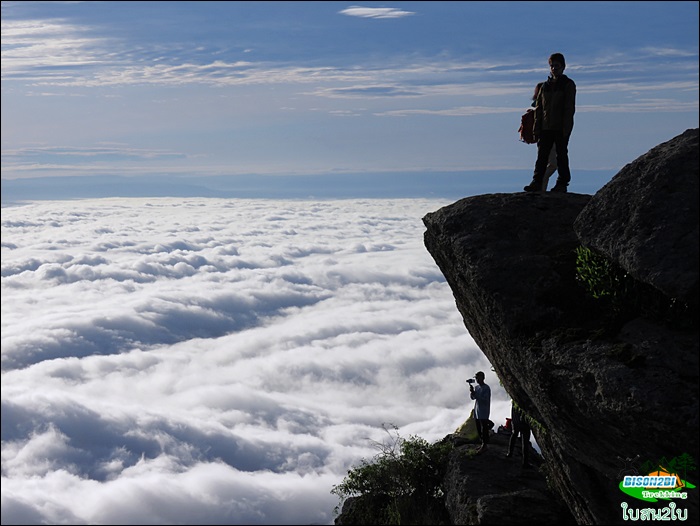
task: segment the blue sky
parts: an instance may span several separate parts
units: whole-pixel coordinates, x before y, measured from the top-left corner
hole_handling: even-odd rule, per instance
[[[565,54],[568,74],[578,84],[577,109],[570,150],[573,179],[570,191],[589,190],[576,172],[599,170],[608,176],[652,147],[698,125],[698,2],[333,2],[2,2],[2,179],[68,176],[126,176],[133,185],[155,175],[195,180],[210,176],[250,174],[330,176],[322,181],[332,184],[338,174],[412,173],[431,178],[433,173],[466,173],[487,190],[495,172],[507,170],[523,173],[508,191],[518,191],[531,173],[536,148],[517,141],[518,116],[528,107],[533,86],[548,76],[547,57],[554,51]]]

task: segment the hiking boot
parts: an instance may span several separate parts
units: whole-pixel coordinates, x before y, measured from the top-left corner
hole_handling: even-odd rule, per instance
[[[557,183],[550,191],[550,192],[561,193],[566,193],[567,191],[567,185],[565,184]]]
[[[524,191],[527,192],[535,192],[542,191],[542,187],[541,183],[537,183],[533,181],[528,185],[524,187]]]

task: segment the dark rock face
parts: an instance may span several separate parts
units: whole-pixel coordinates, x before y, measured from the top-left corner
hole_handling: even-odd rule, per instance
[[[447,472],[443,484],[445,503],[452,524],[496,524],[500,525],[531,524],[549,524],[564,525],[575,524],[574,518],[558,496],[549,487],[542,466],[542,459],[533,448],[530,453],[532,467],[523,468],[519,441],[512,458],[504,458],[508,448],[509,436],[494,434],[485,453],[477,455],[472,454],[475,446],[465,445],[456,447],[451,455]]]
[[[425,235],[425,244],[452,288],[457,304],[473,337],[497,344],[505,336],[531,332],[557,324],[574,323],[578,318],[579,305],[585,298],[584,290],[577,290],[571,267],[575,261],[574,249],[579,243],[571,227],[572,223],[590,199],[589,195],[567,194],[544,195],[525,193],[484,195],[463,199],[425,217],[424,222],[428,229]]]
[[[699,130],[694,129],[656,147],[626,166],[603,188],[597,193],[575,221],[574,228],[582,244],[606,254],[639,280],[649,283],[669,296],[687,301],[698,300],[699,234]]]
[[[517,403],[542,425],[535,431],[550,479],[578,524],[624,524],[621,503],[631,500],[617,488],[628,459],[655,462],[688,453],[698,460],[698,325],[677,328],[660,319],[638,316],[610,330],[607,315],[575,278],[576,248],[582,245],[604,254],[634,277],[667,297],[685,301],[693,313],[698,309],[698,129],[690,130],[655,148],[621,170],[596,196],[573,194],[493,194],[466,198],[425,216],[425,245],[448,281],[468,331],[491,362],[504,387]],[[481,521],[462,493],[461,501],[447,495],[447,506],[453,523],[499,523]],[[688,522],[698,523],[698,489],[678,506],[688,510]],[[495,492],[487,500],[483,494],[480,506],[487,507],[508,492]],[[457,480],[464,475],[455,468],[447,476]],[[697,485],[697,472],[688,474],[688,479]]]

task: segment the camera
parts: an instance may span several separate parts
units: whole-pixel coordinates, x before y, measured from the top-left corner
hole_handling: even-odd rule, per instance
[[[468,379],[465,381],[468,382],[470,384],[472,384],[476,382],[476,380],[472,378]]]

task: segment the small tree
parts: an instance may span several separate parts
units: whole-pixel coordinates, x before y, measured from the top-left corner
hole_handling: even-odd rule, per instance
[[[359,465],[351,469],[341,483],[333,487],[331,493],[337,495],[340,501],[335,510],[336,516],[347,497],[361,497],[371,504],[374,509],[363,508],[364,517],[353,517],[365,523],[380,524],[413,524],[434,523],[437,501],[440,509],[444,509],[442,502],[443,495],[440,485],[445,472],[449,453],[453,446],[448,442],[439,442],[431,444],[419,437],[413,435],[407,439],[401,438],[395,425],[383,426],[389,437],[389,442],[373,442],[380,451],[372,460],[362,459]]]

